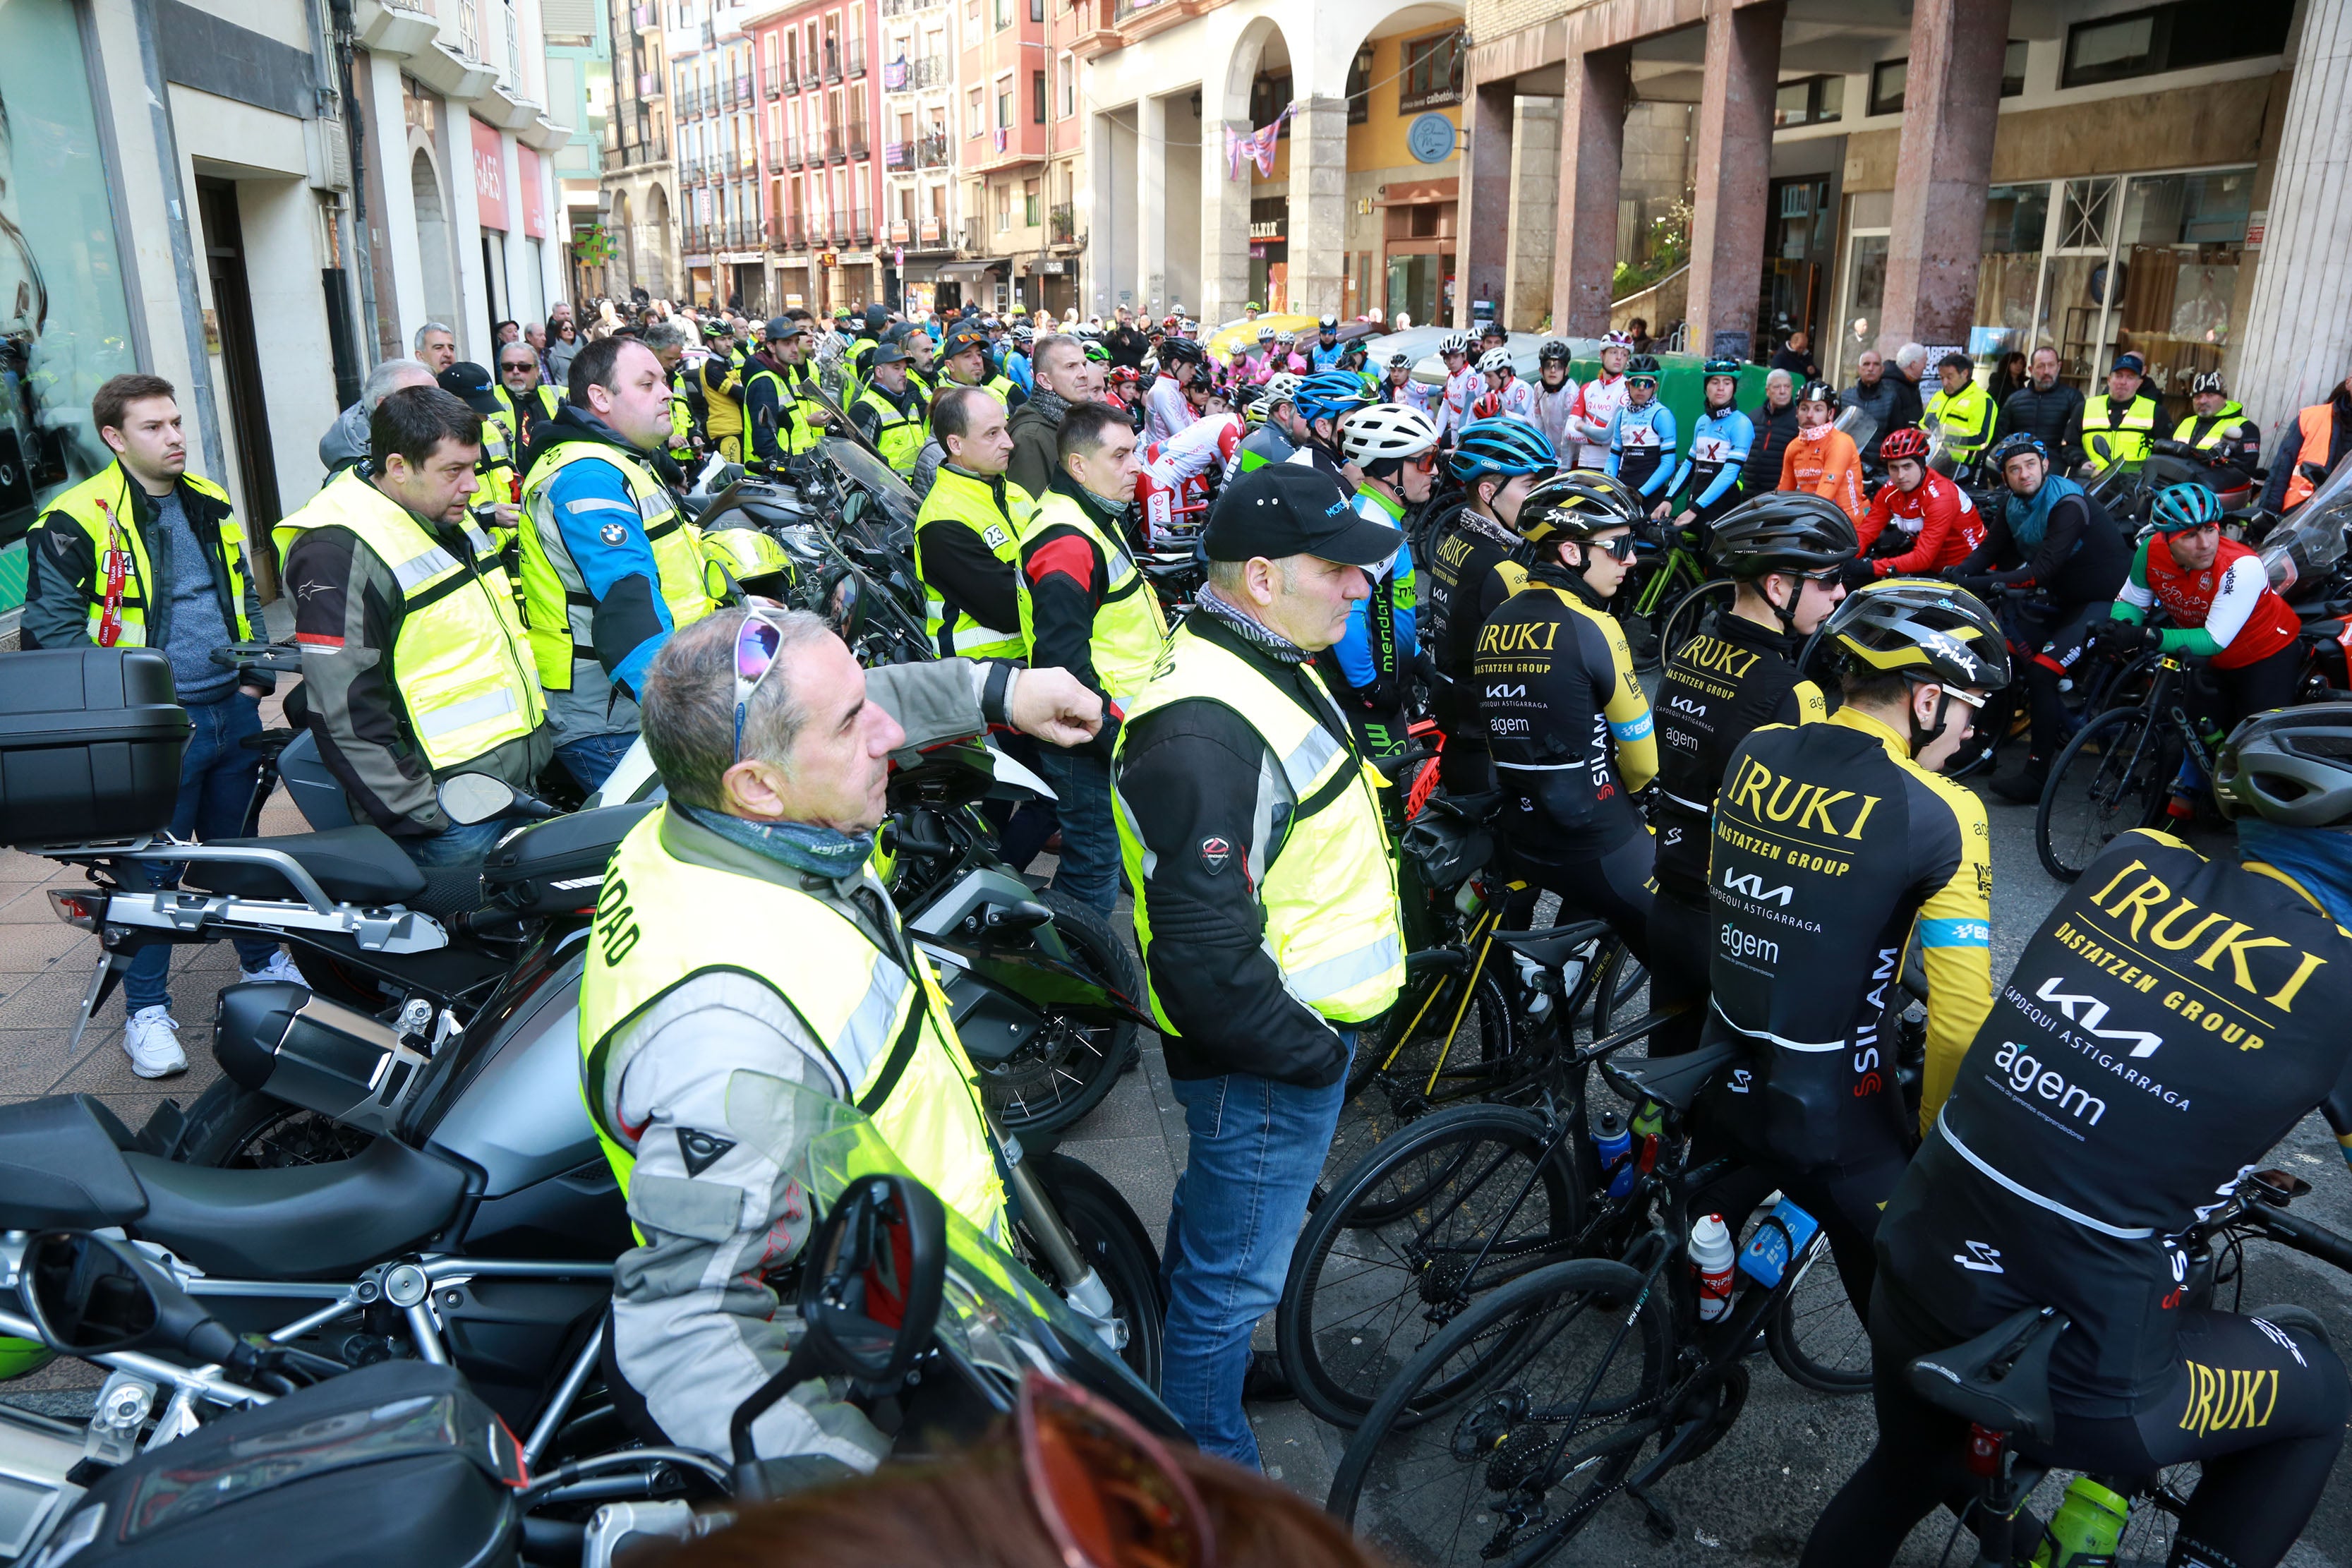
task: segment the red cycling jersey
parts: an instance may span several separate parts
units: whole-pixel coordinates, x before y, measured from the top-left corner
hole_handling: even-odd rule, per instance
[[[1913,537],[1911,546],[1900,554],[1871,563],[1877,576],[1934,575],[1967,558],[1986,537],[1986,524],[1965,492],[1947,478],[1930,471],[1916,489],[1906,492],[1890,482],[1880,490],[1856,525],[1862,549],[1865,556],[1890,521]]]

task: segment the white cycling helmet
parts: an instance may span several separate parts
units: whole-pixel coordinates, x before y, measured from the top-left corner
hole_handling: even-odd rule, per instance
[[[1263,405],[1270,408],[1273,404],[1279,402],[1293,402],[1303,379],[1295,373],[1283,372],[1271,376],[1265,384]]]
[[[1457,353],[1467,354],[1470,345],[1470,341],[1466,333],[1457,331],[1445,337],[1440,344],[1441,355],[1450,355]]]
[[[1297,333],[1287,331],[1284,331],[1276,333],[1276,342],[1279,346],[1288,347],[1294,346],[1297,341]]]
[[[1256,339],[1260,343],[1269,342],[1275,340],[1276,335],[1276,331],[1270,324],[1260,327],[1256,334]]]
[[[1439,439],[1437,428],[1421,410],[1391,404],[1376,404],[1357,410],[1342,417],[1339,431],[1340,447],[1349,458],[1360,463],[1411,458],[1432,449]]]
[[[1486,352],[1478,359],[1477,369],[1483,374],[1491,374],[1500,372],[1511,372],[1514,368],[1511,355],[1507,348],[1496,348]]]

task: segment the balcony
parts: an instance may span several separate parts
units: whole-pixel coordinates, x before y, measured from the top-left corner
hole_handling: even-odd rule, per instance
[[[728,226],[730,247],[739,249],[758,247],[763,243],[763,237],[758,221],[739,219],[730,221]]]
[[[790,169],[798,170],[804,165],[804,147],[803,139],[796,135],[783,138],[783,164]]]
[[[751,107],[755,100],[754,80],[751,75],[745,74],[734,79],[732,84],[732,96],[730,101],[731,107]]]
[[[1076,244],[1076,222],[1074,204],[1059,204],[1052,206],[1049,211],[1049,243],[1053,245]]]
[[[847,157],[852,160],[863,160],[870,156],[870,147],[866,128],[863,123],[853,123],[847,130]]]
[[[802,214],[794,213],[772,224],[772,233],[776,243],[783,249],[790,252],[805,250],[808,241],[808,230]]]
[[[799,168],[799,161],[796,148],[789,137],[776,136],[768,138],[765,142],[766,160],[771,171],[786,167]]]
[[[800,80],[800,86],[804,89],[813,89],[820,88],[824,85],[824,78],[813,59],[803,72]]]
[[[886,170],[893,172],[909,172],[913,166],[913,143],[897,141],[886,142],[884,149],[884,160]]]
[[[861,207],[854,210],[849,221],[850,236],[855,244],[866,247],[872,243],[874,233],[869,210]]]
[[[917,243],[924,248],[944,245],[946,226],[943,219],[935,216],[920,218],[917,227]]]
[[[636,89],[637,96],[642,99],[655,98],[662,95],[662,78],[656,72],[640,72],[637,77]]]
[[[937,132],[921,136],[914,144],[916,167],[920,168],[945,168],[950,166],[951,159],[950,139],[944,132]]]
[[[887,16],[908,16],[944,5],[948,0],[882,0],[880,15]]]
[[[767,99],[772,100],[779,99],[785,86],[783,79],[777,75],[770,74],[764,78],[764,94]]]
[[[914,62],[910,74],[910,85],[918,89],[945,85],[949,79],[949,60],[944,55],[929,55]]]
[[[662,19],[659,6],[655,5],[640,5],[634,7],[632,14],[632,22],[634,28],[640,31],[656,29],[662,26]]]
[[[855,80],[864,78],[867,72],[864,39],[854,37],[847,44],[845,53],[845,74],[849,79]]]
[[[829,163],[839,163],[846,162],[847,154],[844,132],[838,129],[828,129],[824,134],[824,160]]]

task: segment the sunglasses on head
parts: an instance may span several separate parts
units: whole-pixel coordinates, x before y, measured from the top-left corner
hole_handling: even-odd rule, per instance
[[[1215,1555],[1213,1530],[1202,1500],[1164,1446],[1122,1411],[1087,1390],[1032,1372],[1024,1384],[1015,1416],[1028,1493],[1067,1568],[1209,1568]]]
[[[763,606],[756,605],[748,608],[737,637],[734,657],[733,762],[742,761],[742,741],[750,702],[759,685],[774,665],[781,645],[782,628]]]

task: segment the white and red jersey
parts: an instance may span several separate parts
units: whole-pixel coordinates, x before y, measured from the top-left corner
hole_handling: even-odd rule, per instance
[[[2167,536],[2159,534],[2142,543],[2132,572],[2117,598],[2144,611],[2159,602],[2179,626],[2203,629],[2221,650],[2211,658],[2216,668],[2239,668],[2277,652],[2298,639],[2300,622],[2296,613],[2271,589],[2259,552],[2240,542],[2222,538],[2213,562],[2202,571],[2191,572],[2179,566],[2172,556]]]
[[[1535,421],[1544,431],[1555,452],[1564,461],[1573,461],[1577,437],[1571,426],[1580,388],[1572,379],[1566,379],[1559,388],[1547,388],[1539,383],[1530,384],[1536,405]]]
[[[1513,375],[1497,389],[1501,413],[1507,416],[1517,417],[1532,424],[1539,424],[1537,390],[1529,384]]]
[[[1474,418],[1472,408],[1486,387],[1484,376],[1474,368],[1466,366],[1462,372],[1447,374],[1440,393],[1437,422],[1442,437],[1448,435],[1456,436]]]
[[[1617,413],[1627,402],[1627,385],[1623,375],[1610,375],[1605,372],[1580,388],[1570,423],[1579,443],[1572,461],[1577,468],[1604,468],[1607,464],[1612,428]],[[1564,448],[1559,455],[1566,461],[1570,455]]]
[[[1150,547],[1155,551],[1187,547],[1205,523],[1210,492],[1208,477],[1213,469],[1222,472],[1231,467],[1246,431],[1241,416],[1228,414],[1200,419],[1164,443],[1146,447],[1143,471],[1138,479],[1137,499]]]
[[[1857,522],[1857,531],[1864,555],[1890,524],[1911,540],[1901,554],[1872,563],[1877,576],[1934,575],[1967,558],[1986,538],[1986,524],[1966,491],[1948,479],[1929,469],[1917,489],[1906,492],[1891,482],[1884,487]]]
[[[1198,421],[1200,416],[1171,375],[1162,374],[1153,381],[1145,400],[1146,422],[1144,439],[1149,444],[1163,443]]]

